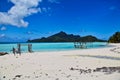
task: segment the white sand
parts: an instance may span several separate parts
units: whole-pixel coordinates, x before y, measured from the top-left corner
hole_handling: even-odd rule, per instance
[[[83,69],[87,70],[88,69],[94,69],[104,67],[120,67],[120,48],[119,50],[120,44],[112,44],[110,45],[114,45],[114,47],[105,48],[89,49],[76,50],[68,51],[49,52],[39,52],[23,54],[20,56],[18,55],[14,56],[13,54],[11,55],[0,56],[0,80],[120,80],[120,73],[116,72],[115,72],[111,74],[104,74],[103,72],[99,72],[83,73],[81,75],[79,70],[70,70],[70,68]],[[20,78],[19,76],[20,74]]]

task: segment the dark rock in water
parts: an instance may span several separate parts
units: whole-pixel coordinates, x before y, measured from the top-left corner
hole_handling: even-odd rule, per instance
[[[0,56],[2,56],[8,54],[7,52],[0,52]]]

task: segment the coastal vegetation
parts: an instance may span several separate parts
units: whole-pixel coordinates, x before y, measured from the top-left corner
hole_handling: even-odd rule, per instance
[[[108,41],[110,43],[120,43],[120,32],[117,32],[111,36]]]
[[[29,40],[26,42],[80,42],[78,41],[85,42],[105,42],[105,40],[103,40],[99,39],[94,36],[90,35],[82,37],[78,35],[68,34],[62,31],[58,33],[57,33],[46,38],[47,37],[43,37],[38,39]]]

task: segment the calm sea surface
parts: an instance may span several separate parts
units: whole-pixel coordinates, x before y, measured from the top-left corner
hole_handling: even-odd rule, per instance
[[[36,52],[40,51],[38,52],[43,51],[55,51],[70,50],[74,50],[77,48],[74,48],[74,43],[70,42],[72,43],[29,43],[32,44],[32,50],[34,51],[38,51]],[[11,53],[13,51],[11,51],[13,47],[16,48],[17,48],[17,43],[3,43],[5,44],[0,44],[0,52],[7,52]],[[107,47],[107,43],[105,42],[95,42],[93,43],[89,43],[85,44],[87,45],[87,48],[96,48]],[[26,46],[22,46],[21,50],[22,48],[22,52],[27,52],[28,47]],[[28,44],[26,43],[20,43],[23,44]]]

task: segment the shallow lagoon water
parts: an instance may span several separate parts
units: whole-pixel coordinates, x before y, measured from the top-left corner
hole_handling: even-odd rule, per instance
[[[37,50],[37,52],[44,51],[56,51],[71,50],[76,50],[76,48],[74,48],[74,43],[70,42],[71,43],[29,43],[32,44],[32,50],[36,52]],[[13,47],[16,48],[17,48],[17,43],[3,43],[5,44],[0,44],[0,52],[9,52],[10,53]],[[107,47],[107,43],[105,42],[96,42],[92,43],[87,43],[86,46],[87,44],[87,49],[92,48],[96,48]],[[27,46],[23,46],[21,47],[22,51],[23,52],[27,52],[28,47]],[[29,44],[27,43],[20,43],[23,44]]]

